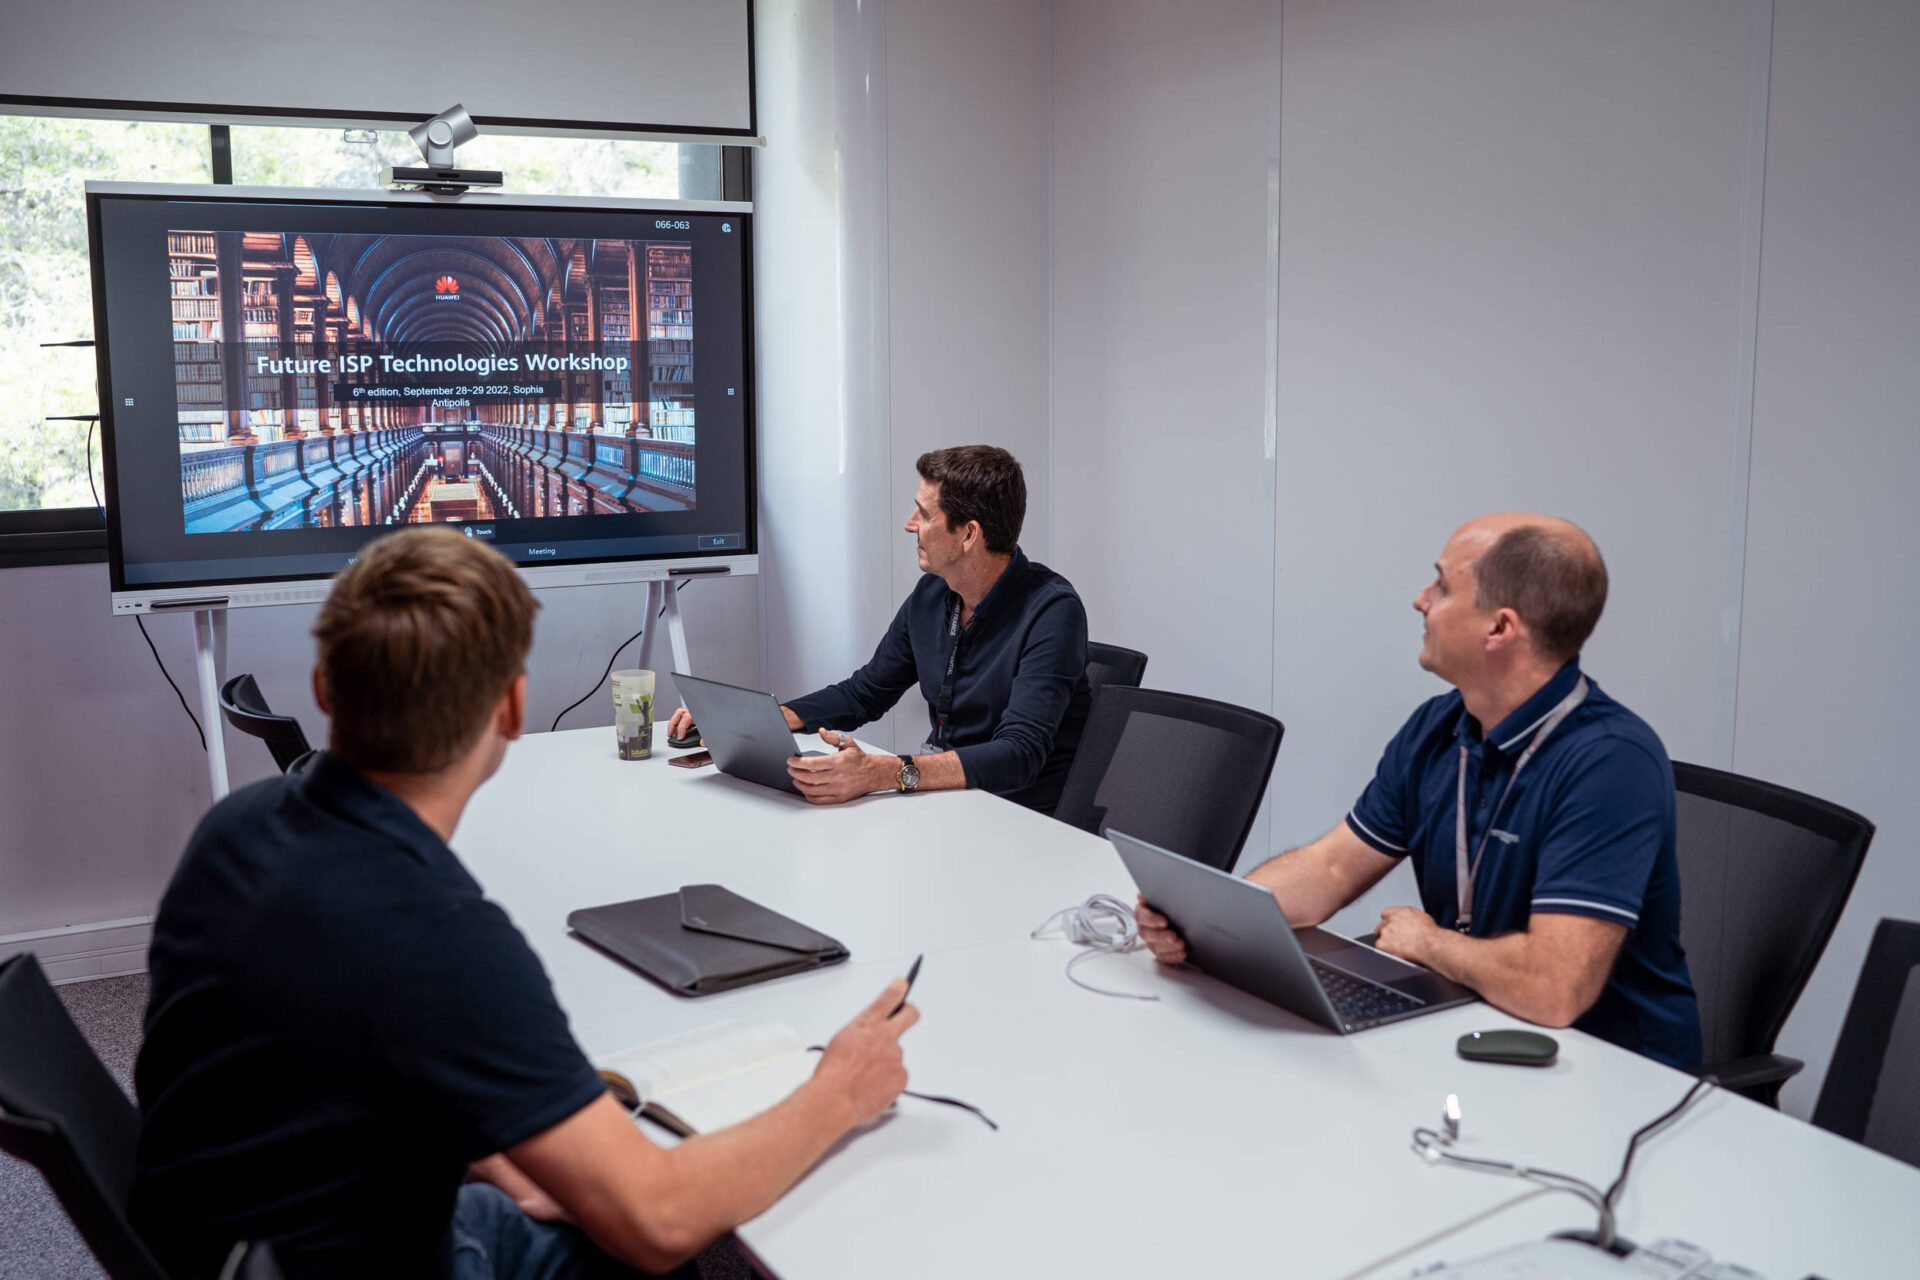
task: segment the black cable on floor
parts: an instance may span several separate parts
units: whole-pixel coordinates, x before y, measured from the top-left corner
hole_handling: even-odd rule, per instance
[[[641,629],[620,644],[610,656],[599,680],[578,699],[556,715],[549,731],[556,731],[564,716],[584,703],[604,686],[620,653],[644,634],[646,628],[644,624]],[[675,592],[683,590],[688,583],[684,581],[676,585]],[[665,613],[665,604],[655,615],[656,619]]]
[[[144,625],[144,619],[136,613],[135,619],[141,633],[168,683],[172,687],[182,706],[192,721],[204,752],[207,748],[205,733],[201,725],[177,684],[169,673]]]

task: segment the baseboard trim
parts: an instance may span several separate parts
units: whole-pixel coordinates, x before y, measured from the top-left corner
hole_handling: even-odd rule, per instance
[[[0,936],[0,962],[27,951],[36,954],[50,982],[56,985],[146,972],[148,950],[153,936],[151,917],[136,917]]]

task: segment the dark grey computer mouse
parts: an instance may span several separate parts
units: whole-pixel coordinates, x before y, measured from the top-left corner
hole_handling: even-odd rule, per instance
[[[1542,1067],[1552,1065],[1557,1059],[1558,1044],[1553,1038],[1536,1032],[1510,1029],[1478,1031],[1461,1036],[1457,1042],[1457,1053],[1467,1060]]]

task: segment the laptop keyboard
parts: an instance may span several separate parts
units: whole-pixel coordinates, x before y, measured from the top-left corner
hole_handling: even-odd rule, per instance
[[[1309,962],[1337,1014],[1350,1030],[1422,1007],[1426,1002],[1379,984],[1360,979],[1309,958]]]

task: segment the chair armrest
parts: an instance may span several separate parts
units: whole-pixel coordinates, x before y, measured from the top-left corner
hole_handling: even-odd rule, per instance
[[[1735,1091],[1743,1091],[1772,1086],[1772,1092],[1777,1092],[1778,1086],[1799,1073],[1804,1067],[1804,1061],[1777,1054],[1761,1054],[1702,1065],[1694,1074],[1701,1076],[1711,1076],[1724,1088]]]

